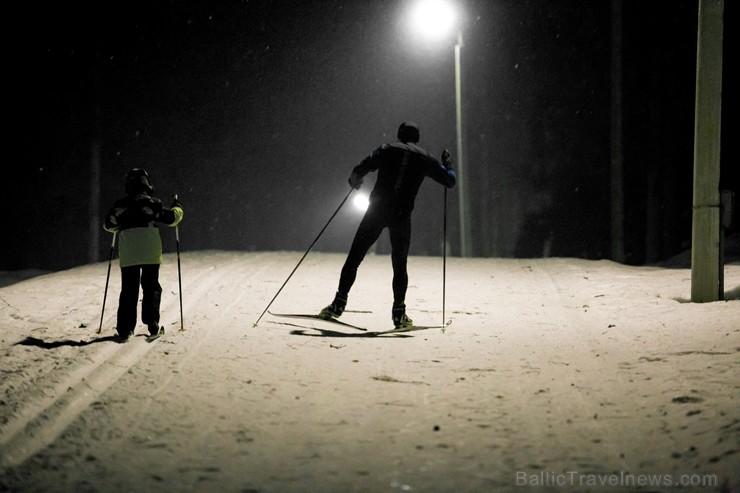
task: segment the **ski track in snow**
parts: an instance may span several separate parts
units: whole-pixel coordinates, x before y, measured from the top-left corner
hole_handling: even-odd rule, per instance
[[[292,252],[262,253],[201,252],[183,255],[183,300],[185,331],[181,331],[174,257],[168,256],[162,271],[164,336],[151,344],[144,342],[142,324],[127,344],[111,342],[119,284],[112,270],[103,335],[92,334],[99,324],[103,263],[36,278],[3,288],[0,315],[13,339],[2,342],[3,362],[0,413],[0,489],[77,491],[86,489],[168,491],[187,490],[197,484],[207,489],[277,491],[347,491],[393,489],[428,491],[520,491],[513,485],[515,472],[575,470],[583,474],[632,473],[716,472],[724,483],[705,491],[734,491],[727,472],[736,470],[740,419],[736,405],[740,328],[731,325],[738,317],[738,301],[696,305],[682,302],[688,286],[685,271],[621,266],[610,262],[566,259],[449,259],[446,314],[455,321],[448,329],[412,332],[403,338],[341,338],[317,330],[314,337],[299,337],[266,315],[257,327],[252,326],[301,255]],[[271,311],[313,312],[331,301],[343,255],[311,254],[271,307]],[[375,330],[389,324],[390,259],[370,255],[361,268],[348,306],[347,321]],[[411,258],[408,305],[417,323],[435,322],[441,314],[439,258]],[[740,268],[731,265],[725,273],[729,288],[740,284]],[[154,459],[159,465],[156,472],[140,473]],[[69,479],[59,483],[59,470]]]
[[[138,333],[125,344],[107,344],[83,358],[71,362],[73,367],[60,374],[51,369],[42,381],[36,381],[34,385],[46,387],[41,396],[33,396],[5,423],[0,431],[0,447],[3,451],[0,457],[0,467],[16,466],[52,442],[85,410],[102,394],[150,351],[153,346],[144,342]],[[188,280],[188,292],[183,303],[183,312],[187,311],[220,282],[220,277],[212,272],[217,268],[213,266],[202,270]],[[179,316],[179,299],[170,297],[161,307],[161,319],[176,318],[173,312],[177,310]],[[105,328],[115,324],[115,310],[117,306],[117,292],[108,293],[112,302],[103,323],[105,337]],[[190,347],[191,352],[199,350],[199,341],[208,336],[208,331],[198,332],[198,337]],[[169,334],[181,328],[177,325],[167,330]],[[234,296],[230,305],[238,303],[240,298]],[[263,267],[250,277],[255,278],[263,271]],[[88,327],[97,325],[91,322]]]

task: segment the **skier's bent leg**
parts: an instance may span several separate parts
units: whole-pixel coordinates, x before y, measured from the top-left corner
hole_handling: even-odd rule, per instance
[[[410,216],[406,215],[398,217],[389,228],[392,252],[391,254],[393,270],[393,281],[392,283],[394,300],[392,310],[392,319],[396,327],[402,327],[411,325],[412,321],[407,317],[406,312],[405,298],[408,285],[407,261],[410,244]]]
[[[142,265],[142,272],[141,283],[143,295],[142,304],[142,322],[148,325],[150,332],[158,330],[159,326],[161,297],[162,289],[158,281],[159,269],[159,264]]]
[[[341,271],[337,293],[337,297],[344,299],[346,303],[349,292],[355,281],[358,269],[370,248],[378,238],[384,227],[383,223],[371,214],[366,214],[359,226],[354,238],[347,257]]]
[[[133,332],[136,325],[140,275],[140,266],[128,266],[121,268],[121,288],[117,313],[117,332],[122,335],[125,336]]]
[[[335,318],[341,316],[346,306],[349,292],[356,279],[357,271],[366,254],[370,247],[377,239],[383,228],[382,223],[377,220],[377,216],[370,211],[367,212],[363,218],[354,237],[351,247],[341,271],[338,289],[331,304],[326,307],[320,312],[320,316],[327,318]]]
[[[407,262],[410,244],[411,231],[410,216],[405,215],[396,219],[389,229],[391,246],[392,250],[391,255],[393,270],[393,283],[394,306],[404,304],[408,285],[408,281]]]

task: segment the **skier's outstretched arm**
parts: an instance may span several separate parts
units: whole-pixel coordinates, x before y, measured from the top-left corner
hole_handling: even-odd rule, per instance
[[[435,158],[430,156],[434,163],[430,177],[439,183],[449,188],[453,188],[456,184],[456,174],[453,168],[451,157],[448,150],[444,149],[441,156],[441,162]]]

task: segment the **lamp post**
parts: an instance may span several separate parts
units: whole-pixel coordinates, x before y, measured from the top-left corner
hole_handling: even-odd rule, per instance
[[[464,257],[472,256],[472,244],[470,228],[468,221],[466,180],[464,164],[462,126],[461,51],[463,44],[462,30],[457,30],[457,42],[454,47],[455,73],[456,155],[457,185],[460,238],[460,255]],[[455,22],[455,13],[450,4],[444,0],[419,0],[411,17],[414,30],[428,38],[435,37],[444,37],[451,29]]]
[[[456,112],[456,154],[458,174],[458,191],[459,205],[460,251],[461,257],[467,257],[471,256],[472,247],[467,212],[467,201],[463,155],[462,120],[461,81],[461,49],[463,45],[462,32],[458,30],[457,37],[457,42],[454,49],[455,57],[455,90]]]

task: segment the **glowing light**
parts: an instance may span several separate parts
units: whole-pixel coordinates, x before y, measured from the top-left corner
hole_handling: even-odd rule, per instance
[[[362,212],[366,211],[369,205],[369,197],[365,194],[359,193],[354,196],[353,200],[353,204],[356,209]]]
[[[411,17],[414,31],[428,39],[443,38],[450,32],[455,23],[456,17],[455,11],[450,3],[444,0],[419,0],[415,6]]]

